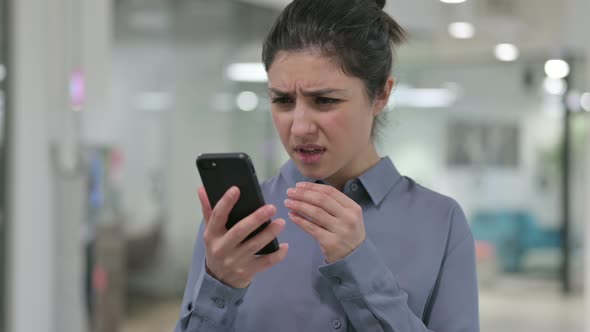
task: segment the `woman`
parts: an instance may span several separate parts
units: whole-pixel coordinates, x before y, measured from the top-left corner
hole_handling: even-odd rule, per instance
[[[388,157],[380,158],[373,142],[376,122],[386,106],[394,81],[391,76],[392,48],[404,41],[404,31],[383,9],[385,0],[295,0],[281,13],[264,42],[263,61],[267,70],[273,122],[290,159],[275,177],[261,184],[267,204],[228,231],[224,226],[229,212],[239,196],[239,189],[232,187],[212,210],[202,187],[199,192],[204,218],[196,245],[176,331],[442,331],[479,331],[478,302],[473,239],[461,209],[455,201],[431,191],[400,175]],[[253,255],[277,235],[282,243],[278,252],[263,257]],[[242,244],[244,238],[269,218],[276,218],[263,232]]]

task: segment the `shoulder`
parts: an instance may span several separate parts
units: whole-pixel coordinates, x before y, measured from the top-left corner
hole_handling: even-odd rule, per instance
[[[423,186],[411,178],[406,176],[403,176],[390,193],[392,199],[401,199],[407,207],[425,208],[427,212],[432,212],[440,215],[442,212],[450,213],[457,210],[461,210],[459,203],[454,199],[450,197]]]
[[[398,201],[402,208],[412,215],[415,222],[424,223],[427,228],[439,231],[447,234],[451,238],[461,239],[471,235],[468,223],[462,208],[456,200],[450,197],[423,186],[418,183],[409,177],[403,176],[389,194],[389,199]]]

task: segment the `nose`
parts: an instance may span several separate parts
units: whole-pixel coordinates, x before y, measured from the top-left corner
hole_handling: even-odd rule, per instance
[[[292,134],[297,137],[304,137],[312,135],[316,133],[317,127],[314,121],[313,114],[313,110],[309,109],[304,103],[297,103],[293,111],[293,121],[291,129]]]

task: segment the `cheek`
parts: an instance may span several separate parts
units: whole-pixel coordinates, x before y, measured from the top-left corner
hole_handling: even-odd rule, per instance
[[[368,110],[364,109],[347,109],[337,113],[331,114],[330,117],[326,117],[323,122],[324,126],[331,137],[340,141],[358,141],[370,135],[372,120]]]
[[[365,139],[371,136],[371,132],[373,124],[375,118],[372,113],[372,109],[368,105],[364,104],[354,113],[354,118],[352,121],[352,125],[354,126],[355,136],[360,139]]]
[[[322,119],[322,128],[324,128],[326,132],[329,132],[332,136],[336,135],[345,136],[345,133],[351,129],[351,122],[349,118],[343,113],[338,114],[336,113],[332,113]]]
[[[272,112],[272,119],[275,127],[280,137],[283,141],[288,138],[291,126],[291,120],[289,115],[285,113],[281,114],[282,113]]]
[[[352,143],[357,140],[358,122],[356,125],[352,118],[342,112],[339,114],[335,113],[329,114],[329,116],[322,117],[320,126],[323,133],[332,146],[332,148],[336,148],[336,150],[349,149]]]

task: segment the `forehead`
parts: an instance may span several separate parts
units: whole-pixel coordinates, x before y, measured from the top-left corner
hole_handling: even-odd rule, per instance
[[[273,62],[268,71],[269,87],[288,90],[323,88],[349,88],[360,83],[360,80],[346,75],[342,70],[340,63],[332,57],[324,55],[319,51],[314,50],[295,51],[281,51],[277,53]]]

